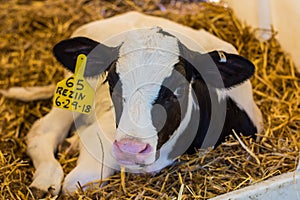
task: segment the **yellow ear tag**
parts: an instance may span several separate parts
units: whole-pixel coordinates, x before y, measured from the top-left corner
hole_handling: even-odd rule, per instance
[[[77,58],[76,66],[74,75],[70,76],[70,77],[59,82],[57,84],[53,100],[53,106],[60,108],[85,114],[91,114],[95,94],[94,90],[88,83],[83,76],[85,70],[87,57],[83,54],[80,54]]]

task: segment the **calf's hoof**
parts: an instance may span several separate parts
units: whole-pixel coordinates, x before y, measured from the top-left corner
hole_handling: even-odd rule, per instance
[[[36,193],[37,197],[41,198],[42,197],[46,195],[47,196],[48,194],[52,196],[58,195],[61,189],[61,185],[64,175],[62,168],[59,163],[57,161],[53,162],[50,162],[41,164],[36,170],[35,172],[33,181],[30,186],[32,193]]]
[[[30,189],[35,199],[43,199],[49,197],[55,196],[53,192],[53,188],[49,187],[51,188],[48,188],[48,191],[45,191],[36,187],[32,186],[31,188],[30,186]]]

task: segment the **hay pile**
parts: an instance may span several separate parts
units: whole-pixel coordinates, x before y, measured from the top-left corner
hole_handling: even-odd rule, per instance
[[[300,76],[296,73],[291,58],[283,51],[275,38],[275,32],[269,41],[261,42],[255,38],[257,31],[240,23],[230,9],[215,5],[200,3],[188,3],[172,1],[128,1],[110,0],[105,1],[75,0],[32,1],[26,0],[0,0],[0,46],[1,52],[0,89],[7,88],[13,86],[24,86],[47,85],[62,79],[62,68],[54,59],[51,52],[53,45],[60,40],[66,38],[79,26],[87,22],[107,17],[130,10],[134,10],[168,18],[196,29],[203,28],[236,46],[240,53],[253,61],[257,68],[256,74],[252,79],[255,100],[263,112],[264,120],[264,130],[257,141],[237,135],[230,137],[228,141],[214,150],[207,150],[206,154],[199,153],[192,156],[182,156],[177,165],[163,170],[159,175],[133,175],[122,172],[109,178],[109,184],[102,188],[94,188],[86,192],[79,191],[72,197],[59,197],[63,199],[172,199],[179,197],[183,199],[206,199],[262,181],[272,176],[295,170],[299,159],[300,137]],[[24,138],[34,121],[47,113],[51,106],[51,100],[37,101],[26,103],[0,97],[0,196],[4,199],[34,199],[28,187],[32,179],[34,169],[30,160],[26,155]],[[72,155],[62,150],[57,156],[67,174],[75,166],[78,153]]]

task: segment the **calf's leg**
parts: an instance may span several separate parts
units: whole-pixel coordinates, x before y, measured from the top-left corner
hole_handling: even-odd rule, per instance
[[[61,188],[61,183],[63,179],[64,174],[61,166],[55,158],[54,154],[56,150],[58,145],[64,140],[67,135],[74,118],[72,112],[54,107],[49,113],[42,118],[36,121],[33,125],[27,136],[27,154],[31,157],[34,166],[36,170],[34,174],[33,181],[30,186],[37,197],[41,197],[49,193],[55,195],[59,193]]]
[[[73,192],[81,186],[84,186],[90,182],[99,180],[107,177],[113,174],[116,164],[114,160],[111,155],[111,151],[112,141],[103,134],[103,130],[99,129],[97,122],[95,122],[88,127],[78,131],[80,139],[80,154],[77,162],[77,166],[67,175],[64,181],[63,188],[63,193],[69,193]],[[86,187],[82,188],[86,190]],[[110,129],[113,131],[115,129]]]

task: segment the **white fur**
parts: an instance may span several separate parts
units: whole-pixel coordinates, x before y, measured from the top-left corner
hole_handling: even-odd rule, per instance
[[[66,136],[70,127],[72,123],[73,119],[72,113],[68,111],[62,110],[57,108],[53,108],[46,116],[35,122],[27,136],[27,151],[28,155],[32,158],[34,166],[36,170],[34,175],[34,179],[30,187],[35,187],[44,191],[48,191],[49,188],[52,188],[52,192],[55,196],[60,191],[61,183],[63,179],[63,172],[62,168],[54,156],[54,153],[56,149],[58,144],[62,142]]]
[[[71,192],[75,190],[78,181],[83,185],[89,181],[108,176],[113,172],[112,168],[117,168],[116,163],[111,157],[110,149],[115,136],[115,129],[113,108],[111,110],[112,103],[109,97],[107,85],[102,85],[97,88],[96,101],[96,112],[95,117],[98,121],[90,124],[79,133],[81,138],[81,147],[80,156],[78,160],[77,166],[65,179],[63,186],[64,191]],[[117,46],[125,39],[113,40],[108,40],[111,36],[135,29],[142,28],[149,28],[155,26],[159,26],[174,35],[189,48],[201,52],[215,50],[223,50],[230,53],[237,53],[233,46],[219,39],[203,30],[195,30],[161,18],[148,16],[135,12],[131,12],[126,14],[95,22],[83,26],[73,33],[73,37],[78,36],[85,36],[110,46]],[[68,111],[62,110],[54,107],[46,116],[39,120],[34,124],[27,137],[28,145],[28,153],[32,158],[36,171],[31,186],[47,191],[49,187],[54,187],[53,194],[57,194],[60,190],[61,182],[63,179],[63,172],[61,167],[55,159],[54,154],[58,144],[62,142],[68,132],[72,122],[77,116]],[[124,91],[125,96],[132,96],[132,101],[138,106],[132,110],[137,113],[144,113],[134,120],[138,123],[137,124],[149,126],[149,110],[150,104],[154,97],[148,98],[148,94],[157,93],[159,84],[144,88],[139,93],[132,95],[130,91],[133,85],[142,83],[146,80],[161,83],[162,79],[170,75],[171,69],[171,65],[177,62],[174,55],[164,52],[162,56],[146,59],[147,53],[151,51],[151,48],[144,50],[145,55],[137,55],[142,52],[134,53],[125,53],[137,46],[130,46],[125,42],[121,50],[121,57],[118,64],[118,69],[121,74],[121,79],[124,83]],[[260,113],[253,100],[250,82],[246,81],[245,83],[225,92],[229,96],[242,108],[248,113],[253,122],[257,125],[262,122]],[[176,140],[173,140],[162,147],[162,154],[160,158],[149,170],[163,167],[171,162],[165,156],[170,150]],[[152,47],[166,47],[176,51],[173,39],[167,37],[162,40],[155,39],[147,46]],[[138,70],[131,73],[132,66],[141,67],[150,63],[154,61],[155,69],[159,74],[154,77],[150,72],[146,73]],[[128,134],[139,134],[138,128],[128,129],[126,118],[129,116],[123,115],[121,127]],[[100,136],[104,146],[104,158],[108,164],[103,167],[103,174],[101,174],[101,164],[98,162],[103,159],[98,134]],[[162,72],[156,63],[164,64],[166,70]],[[144,60],[140,59],[137,63],[132,61],[136,55],[139,59],[144,56]],[[151,135],[155,134],[152,126],[147,134]],[[189,102],[189,110],[194,103]],[[186,118],[184,120],[182,127],[186,124]],[[136,39],[136,45],[140,40]],[[124,63],[129,64],[126,67]]]
[[[53,96],[53,92],[56,87],[53,83],[52,85],[43,86],[29,87],[14,87],[7,89],[9,90],[0,89],[0,93],[8,98],[18,99],[22,99],[24,101],[31,101],[37,99],[48,99],[52,97]]]

